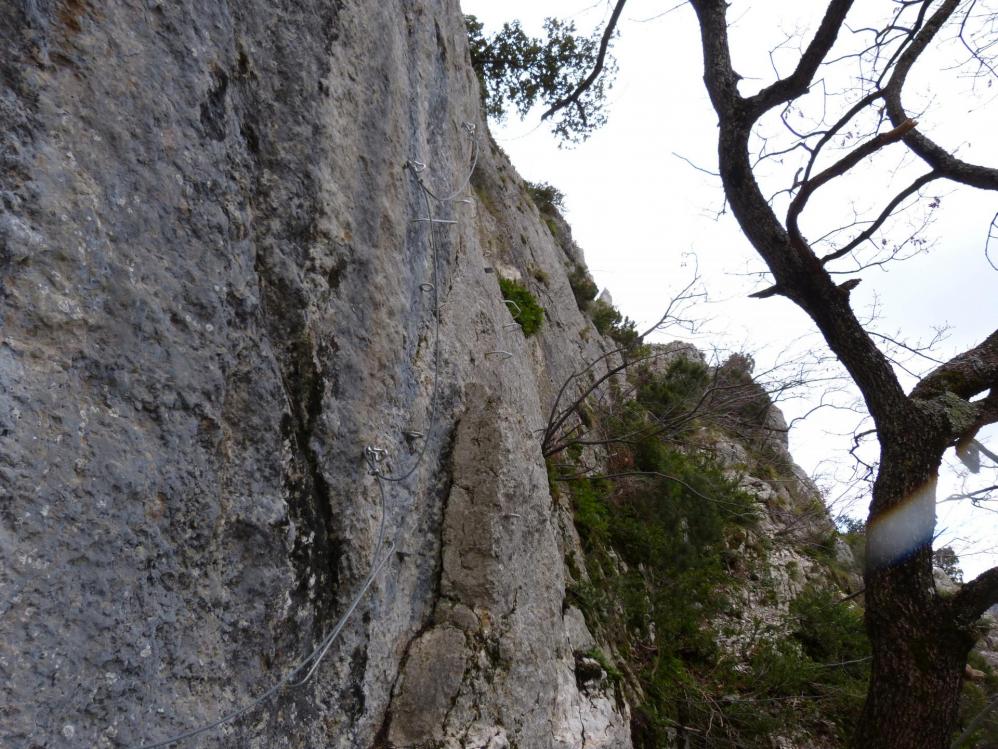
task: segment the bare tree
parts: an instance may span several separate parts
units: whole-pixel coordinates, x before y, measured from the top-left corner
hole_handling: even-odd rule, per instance
[[[948,597],[937,593],[932,579],[932,540],[936,529],[936,486],[943,455],[951,448],[973,461],[980,429],[998,421],[998,330],[974,347],[938,365],[906,393],[880,337],[867,331],[849,301],[859,277],[836,283],[832,274],[852,272],[898,259],[924,242],[918,222],[909,237],[892,243],[875,240],[893,218],[922,198],[931,210],[934,199],[923,192],[927,185],[940,180],[986,190],[998,190],[998,168],[967,162],[923,132],[904,104],[904,93],[914,64],[946,40],[959,42],[971,75],[991,83],[996,78],[996,11],[979,0],[895,0],[882,24],[847,26],[847,15],[870,12],[851,0],[829,0],[813,37],[802,45],[791,72],[746,95],[732,61],[727,0],[689,0],[699,22],[704,60],[704,83],[719,120],[718,149],[719,171],[727,203],[745,235],[771,271],[775,284],[755,296],[785,295],[807,313],[862,394],[881,447],[869,512],[865,576],[867,628],[873,648],[872,674],[863,714],[852,741],[864,749],[942,748],[949,745],[955,727],[964,665],[975,640],[975,623],[998,599],[998,568],[992,568]],[[820,190],[888,149],[902,148],[925,168],[920,175],[898,187],[885,183],[876,192],[895,191],[880,210],[809,242],[800,226],[804,210]],[[783,191],[767,196],[759,185],[759,166],[771,156],[802,155],[800,168]],[[824,96],[829,67],[846,60],[858,65],[851,97]],[[773,147],[760,134],[760,121],[777,116],[793,138],[789,146]],[[790,117],[812,94],[822,98],[823,112],[813,126],[800,128]],[[864,43],[843,52],[836,45],[847,29]],[[831,264],[852,258],[853,266],[844,271]],[[828,114],[832,107],[844,101],[841,112]],[[995,235],[993,221],[985,253]]]

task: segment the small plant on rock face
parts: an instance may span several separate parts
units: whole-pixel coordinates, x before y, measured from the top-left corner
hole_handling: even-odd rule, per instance
[[[569,273],[569,282],[578,305],[581,310],[584,310],[596,296],[599,291],[598,287],[589,275],[585,268],[579,265],[575,265]]]
[[[500,278],[499,283],[504,300],[512,303],[507,305],[513,318],[521,327],[525,336],[529,336],[537,332],[543,322],[544,310],[527,288],[512,279]]]
[[[607,655],[603,651],[598,648],[593,648],[585,653],[586,656],[596,661],[606,674],[608,679],[612,682],[619,682],[622,678],[622,674]]]
[[[549,284],[549,277],[546,271],[536,266],[531,266],[530,272],[534,279],[546,286]]]

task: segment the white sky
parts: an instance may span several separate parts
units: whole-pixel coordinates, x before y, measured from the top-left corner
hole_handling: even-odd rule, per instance
[[[567,217],[597,282],[611,291],[616,306],[640,324],[655,322],[669,298],[692,278],[688,253],[694,252],[711,301],[695,310],[707,322],[698,346],[752,352],[759,372],[822,348],[811,323],[792,303],[780,297],[759,301],[746,296],[768,284],[744,273],[763,267],[729,215],[716,218],[723,204],[719,180],[686,164],[675,153],[708,170],[716,170],[716,118],[703,88],[699,34],[691,8],[683,6],[656,19],[642,22],[675,6],[677,0],[629,0],[613,50],[620,69],[610,97],[610,123],[578,148],[560,149],[536,110],[522,122],[512,117],[503,128],[493,124],[494,135],[525,179],[549,182],[567,194]],[[934,326],[949,324],[949,336],[933,353],[942,360],[979,342],[998,325],[998,274],[988,265],[983,250],[989,222],[998,208],[998,196],[936,183],[925,192],[943,198],[926,235],[936,242],[930,250],[902,263],[860,271],[863,282],[851,295],[859,314],[877,305],[879,331],[913,341],[931,339]],[[921,127],[945,146],[958,147],[961,157],[998,164],[998,148],[992,140],[998,108],[998,86],[971,92],[972,81],[954,74],[942,78],[929,63],[915,67],[918,86],[906,99],[906,106],[927,109],[918,116]],[[820,20],[820,3],[780,0],[752,4],[734,1],[731,11],[735,69],[747,80],[742,91],[770,82],[773,74],[768,51],[795,32],[806,34]],[[791,430],[791,449],[802,467],[830,478],[822,482],[834,494],[843,488],[829,479],[849,476],[851,436],[859,416],[826,408]],[[464,12],[477,15],[489,33],[515,17],[529,33],[540,35],[543,17],[573,18],[582,33],[602,27],[611,3],[586,0],[461,0]],[[998,514],[951,503],[940,506],[941,543],[953,543],[968,578],[997,562]],[[842,223],[835,220],[851,208],[876,209],[893,194],[876,172],[866,170],[813,198],[803,218],[804,233],[813,238]],[[880,153],[878,166],[902,174],[925,171],[914,160],[900,161],[901,147]],[[792,176],[797,164],[773,165],[767,174],[775,190],[786,185],[785,170]],[[817,392],[808,400],[783,404],[788,420],[815,405]],[[785,72],[795,63],[793,46],[773,60]],[[862,9],[873,14],[892,3],[870,0]],[[994,447],[998,436],[992,427],[987,440]],[[924,368],[931,363],[914,361],[909,365]],[[950,483],[939,494],[955,490]]]

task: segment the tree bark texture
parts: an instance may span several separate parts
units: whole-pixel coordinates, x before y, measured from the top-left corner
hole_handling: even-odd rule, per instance
[[[974,642],[971,628],[955,622],[949,601],[936,594],[932,576],[932,535],[935,524],[935,482],[939,464],[925,449],[920,456],[887,445],[874,489],[874,506],[893,508],[884,512],[872,511],[868,534],[869,551],[875,556],[866,570],[866,624],[873,650],[870,680],[864,710],[851,744],[866,749],[907,749],[948,747],[956,720],[966,657]]]

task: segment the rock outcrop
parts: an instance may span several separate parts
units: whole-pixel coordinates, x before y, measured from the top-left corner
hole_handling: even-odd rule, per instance
[[[308,682],[282,687],[243,715],[176,746],[277,747],[526,747],[627,746],[627,716],[615,702],[576,684],[573,641],[586,626],[565,617],[563,551],[571,521],[551,500],[537,436],[556,389],[584,361],[600,354],[599,339],[576,305],[565,270],[574,267],[484,127],[457,0],[188,2],[6,2],[0,9],[0,587],[0,744],[20,748],[147,746],[211,723],[309,670],[295,668],[338,622],[377,561],[385,564]],[[547,312],[541,332],[525,340],[498,289],[500,273],[528,284]],[[403,481],[379,481],[364,454],[378,456],[377,471]]]

